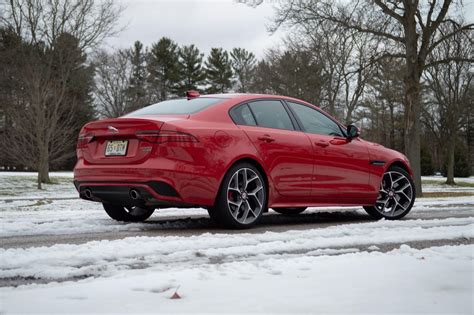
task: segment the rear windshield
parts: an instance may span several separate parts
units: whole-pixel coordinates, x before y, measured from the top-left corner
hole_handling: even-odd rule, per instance
[[[192,114],[200,111],[212,105],[216,104],[225,100],[221,98],[204,98],[198,97],[196,98],[188,99],[186,98],[169,100],[157,103],[143,108],[130,113],[125,116],[129,116],[158,115],[171,115],[188,114]]]

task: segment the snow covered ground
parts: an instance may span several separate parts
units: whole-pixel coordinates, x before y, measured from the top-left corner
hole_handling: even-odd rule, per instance
[[[70,244],[0,248],[0,301],[0,314],[21,313],[174,313],[178,312],[249,313],[459,313],[472,314],[474,310],[474,244],[474,195],[473,178],[457,180],[465,185],[458,187],[443,187],[442,180],[435,177],[424,178],[424,191],[442,191],[461,192],[467,196],[454,197],[420,198],[405,221],[362,221],[321,226],[316,223],[305,228],[280,231],[268,226],[268,231],[216,232],[212,229],[206,231],[207,213],[202,209],[167,209],[156,211],[148,223],[125,224],[109,220],[100,205],[78,199],[69,173],[52,174],[56,184],[49,185],[42,191],[35,190],[34,173],[0,173],[0,239],[42,238],[59,239],[73,235],[137,233],[145,235],[106,240],[99,237],[93,241]],[[310,208],[309,213],[341,211],[340,208]],[[198,233],[183,235],[176,233],[182,228],[189,229],[200,228]],[[363,209],[348,207],[347,212],[364,217]],[[169,299],[176,290],[182,299]],[[441,246],[442,242],[462,245]],[[271,211],[267,217],[278,216]],[[13,287],[8,284],[26,284]]]
[[[3,308],[5,312],[70,313],[126,313],[173,313],[184,312],[207,313],[357,313],[459,313],[472,314],[472,256],[474,245],[462,246],[448,246],[417,250],[404,246],[388,253],[370,252],[351,253],[333,256],[321,255],[291,256],[287,255],[226,263],[190,264],[185,267],[164,268],[159,264],[147,270],[133,270],[106,278],[89,278],[81,281],[0,289],[0,293],[3,297]],[[182,299],[170,299],[176,289]]]

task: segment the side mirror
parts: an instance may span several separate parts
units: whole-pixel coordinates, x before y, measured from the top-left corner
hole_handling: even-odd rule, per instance
[[[352,124],[349,124],[347,127],[348,140],[349,139],[353,139],[359,137],[360,133],[360,132],[359,128]]]

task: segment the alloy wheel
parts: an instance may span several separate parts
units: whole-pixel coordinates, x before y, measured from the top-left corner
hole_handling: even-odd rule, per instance
[[[389,171],[384,174],[379,193],[375,206],[375,209],[385,217],[395,217],[408,210],[414,197],[414,189],[410,180],[402,173],[395,171]]]
[[[253,170],[249,168],[240,168],[232,175],[227,188],[227,202],[230,212],[236,221],[242,224],[252,224],[260,215],[264,206],[265,195],[265,191],[263,182],[259,175]]]

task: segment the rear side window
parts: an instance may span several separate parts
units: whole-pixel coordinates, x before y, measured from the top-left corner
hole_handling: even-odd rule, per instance
[[[245,104],[234,108],[230,113],[232,118],[236,124],[241,125],[248,125],[253,126],[257,125],[257,124],[247,104]]]
[[[143,108],[130,113],[125,116],[132,117],[147,115],[171,115],[188,114],[192,114],[200,111],[210,106],[221,102],[226,99],[218,98],[196,97],[198,98],[186,99],[187,98],[169,100],[157,103]]]
[[[248,104],[257,122],[258,126],[279,129],[294,130],[294,127],[290,118],[286,110],[283,105],[280,101],[270,100],[263,100],[261,101],[255,101]]]
[[[288,104],[293,111],[299,119],[302,124],[305,131],[309,133],[325,135],[336,136],[344,136],[342,131],[338,124],[334,121],[319,111],[304,105],[287,101]]]

